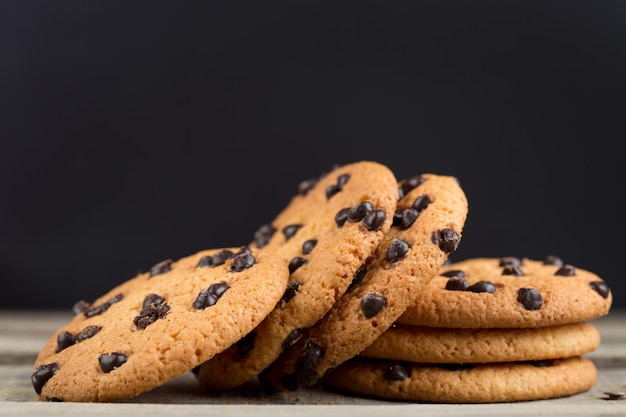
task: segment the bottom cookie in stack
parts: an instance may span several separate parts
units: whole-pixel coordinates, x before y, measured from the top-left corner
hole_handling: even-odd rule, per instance
[[[550,257],[544,262],[513,258],[469,260],[446,266],[398,321],[358,356],[340,365],[325,376],[323,383],[328,388],[354,394],[393,400],[450,403],[483,403],[525,401],[563,397],[587,391],[596,383],[597,370],[593,362],[582,356],[600,346],[600,336],[595,327],[586,321],[608,314],[612,299],[610,291],[604,282],[593,273],[565,265],[558,258]]]

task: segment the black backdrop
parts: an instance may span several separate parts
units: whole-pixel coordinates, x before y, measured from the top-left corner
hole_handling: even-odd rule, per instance
[[[614,307],[626,307],[623,262],[624,123],[626,91],[626,3],[621,1],[369,1],[347,2],[294,1],[152,2],[77,1],[6,1],[0,5],[0,143],[0,246],[1,308],[68,308],[79,299],[90,300],[162,259],[182,257],[199,250],[248,243],[257,227],[273,218],[286,205],[301,180],[314,177],[336,164],[368,159],[386,164],[401,178],[427,172],[457,176],[469,197],[470,211],[456,260],[476,256],[560,256],[567,262],[600,274],[614,290]]]

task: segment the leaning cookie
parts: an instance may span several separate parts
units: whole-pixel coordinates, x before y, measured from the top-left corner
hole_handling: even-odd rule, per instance
[[[192,369],[230,346],[251,330],[266,317],[280,299],[287,285],[288,269],[286,262],[278,256],[242,247],[202,251],[174,262],[169,260],[157,264],[147,272],[125,282],[91,303],[81,302],[75,306],[75,318],[57,330],[42,349],[35,361],[32,382],[40,400],[98,402],[128,399],[158,386]]]
[[[496,328],[541,327],[586,321],[608,314],[612,301],[612,294],[606,282],[592,272],[564,263],[557,257],[551,256],[542,261],[510,257],[500,258],[474,258],[445,266],[398,319],[396,323],[432,327],[461,328]]]
[[[323,383],[327,388],[358,395],[390,400],[449,403],[490,403],[538,400],[569,396],[589,390],[597,381],[597,370],[594,364],[588,359],[580,357],[534,362],[511,362],[475,365],[426,365],[417,363],[355,358],[345,362],[324,376]]]
[[[287,290],[276,307],[263,322],[234,346],[203,364],[198,371],[198,378],[205,387],[218,388],[233,388],[255,377],[275,360],[285,348],[296,342],[302,335],[303,331],[321,318],[347,289],[357,271],[374,251],[391,227],[398,198],[397,179],[386,166],[375,162],[361,161],[338,167],[320,178],[303,182],[298,193],[272,222],[259,228],[252,245],[262,251],[276,253],[288,262],[291,273]]]
[[[431,328],[419,326],[397,325],[387,330],[359,355],[365,357],[425,363],[446,363],[450,364],[534,361],[579,356],[595,350],[600,345],[600,333],[591,323],[576,323],[535,328],[448,329],[444,328]]]
[[[282,355],[261,374],[262,383],[271,390],[294,389],[298,387],[314,385],[325,372],[356,355],[389,328],[424,287],[437,273],[450,254],[457,249],[468,210],[467,199],[456,178],[450,176],[424,174],[399,182],[399,190],[403,197],[398,203],[392,227],[375,252],[357,272],[349,289],[323,318],[305,331],[302,339],[284,351]]]

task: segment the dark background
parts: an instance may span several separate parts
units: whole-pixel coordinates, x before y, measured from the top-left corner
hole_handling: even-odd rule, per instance
[[[626,308],[624,273],[624,125],[626,90],[626,1],[369,1],[347,2],[294,1],[152,2],[79,1],[3,1],[0,5],[0,248],[1,308],[70,308],[77,299],[91,300],[166,257],[176,259],[203,249],[246,244],[260,224],[268,222],[287,204],[301,180],[314,177],[336,164],[368,159],[387,164],[399,179],[425,172],[457,176],[469,199],[470,209],[463,240],[453,260],[477,256],[524,256],[540,259],[549,254],[560,255],[567,263],[596,272],[611,285],[615,308]]]

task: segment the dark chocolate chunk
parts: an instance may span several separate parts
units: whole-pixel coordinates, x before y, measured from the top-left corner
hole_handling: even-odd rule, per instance
[[[288,240],[293,237],[296,233],[303,225],[301,224],[292,224],[294,225],[289,225],[283,228],[282,232],[286,240]]]
[[[366,228],[371,231],[375,231],[380,230],[386,218],[386,214],[384,210],[376,209],[367,214],[363,220],[363,223]]]
[[[38,366],[31,376],[31,381],[35,391],[38,395],[41,394],[42,389],[49,379],[52,378],[59,368],[56,362],[48,364]]]
[[[89,307],[83,313],[87,318],[102,314],[107,310],[114,304],[122,300],[124,295],[118,293],[117,295],[102,303],[98,305]]]
[[[594,281],[589,283],[590,287],[605,299],[609,297],[610,291],[609,286],[603,281]]]
[[[483,280],[484,281],[479,281],[468,287],[467,290],[472,292],[479,293],[485,292],[489,293],[493,293],[496,291],[496,287],[492,282]]]
[[[519,258],[510,256],[506,257],[504,257],[500,258],[499,265],[500,267],[511,266],[519,267],[522,266],[522,262]]]
[[[138,316],[137,316],[132,320],[138,330],[142,330],[157,320],[166,316],[170,309],[169,305],[166,303],[164,298],[156,294],[150,294],[144,299],[142,308]]]
[[[401,180],[399,184],[399,188],[398,192],[399,194],[399,198],[401,199],[412,190],[420,185],[427,180],[420,175]]]
[[[196,266],[198,268],[203,267],[207,267],[212,266],[212,256],[208,255],[203,255],[199,260]]]
[[[205,290],[200,291],[196,299],[192,304],[194,308],[199,310],[215,305],[224,292],[230,288],[226,282],[222,282],[213,284]]]
[[[312,190],[319,181],[319,178],[314,178],[306,180],[305,180],[299,183],[297,189],[297,193],[300,195],[304,196],[309,193],[308,192]]]
[[[312,369],[318,364],[325,354],[325,350],[319,345],[310,339],[306,341],[306,342],[301,353],[300,360],[300,365],[306,369]]]
[[[362,264],[357,270],[353,276],[352,280],[348,287],[347,291],[349,291],[361,282],[364,278],[367,272],[367,270],[365,264]]]
[[[289,334],[282,343],[282,347],[285,348],[292,346],[294,344],[302,337],[303,333],[301,329],[293,329]]]
[[[357,204],[350,209],[347,217],[347,221],[352,222],[358,222],[364,219],[367,215],[373,211],[373,207],[372,202],[366,201]]]
[[[290,261],[288,265],[289,273],[291,274],[296,270],[306,263],[307,261],[305,258],[301,257],[295,257],[290,260]]]
[[[76,334],[75,338],[76,342],[81,342],[95,336],[96,335],[102,330],[102,326],[95,325],[91,325],[86,327]]]
[[[83,313],[90,307],[90,303],[84,300],[79,300],[74,304],[72,308],[72,313],[75,315],[79,315],[77,314]]]
[[[394,238],[390,244],[388,248],[386,256],[386,260],[390,262],[394,262],[399,260],[405,257],[410,247],[408,243],[398,238]]]
[[[420,196],[416,198],[412,206],[415,209],[419,212],[420,212],[427,208],[428,206],[432,201],[429,196],[425,194]]]
[[[348,214],[350,210],[350,208],[342,208],[335,216],[335,221],[338,226],[341,227],[344,225],[347,220]]]
[[[309,369],[301,366],[298,366],[296,369],[295,377],[298,384],[303,387],[311,387],[315,385],[320,381],[320,377],[313,369]]]
[[[442,276],[451,278],[454,277],[464,278],[465,276],[465,272],[461,270],[450,270],[440,274]]]
[[[419,215],[419,211],[413,208],[399,208],[395,210],[392,226],[397,226],[402,229],[406,229],[410,227],[415,221]]]
[[[257,334],[254,332],[250,332],[236,343],[236,347],[239,354],[242,359],[248,357],[249,352],[253,349],[254,345],[254,340]]]
[[[341,174],[337,179],[337,180],[336,184],[331,185],[326,188],[326,196],[329,201],[334,195],[335,195],[341,191],[345,185],[349,181],[350,175],[348,174]]]
[[[54,352],[58,353],[67,348],[75,344],[76,342],[76,338],[71,332],[63,331],[58,334],[57,339],[57,346]]]
[[[556,276],[567,276],[567,277],[571,276],[575,276],[575,267],[571,265],[564,265],[558,269],[555,273]]]
[[[249,253],[245,252],[237,254],[233,258],[233,262],[230,269],[235,272],[240,272],[245,270],[253,266],[256,262],[255,257]]]
[[[433,243],[438,245],[441,250],[446,253],[451,253],[455,251],[458,247],[461,239],[459,235],[453,230],[449,228],[445,228],[439,231],[433,232],[431,239]]]
[[[396,364],[389,366],[385,373],[385,378],[392,381],[401,381],[409,377],[410,373],[410,369],[406,366],[402,364]]]
[[[276,231],[276,230],[272,225],[268,224],[264,224],[255,232],[254,237],[254,243],[256,244],[257,248],[261,248],[265,246],[269,241]]]
[[[545,258],[543,263],[546,265],[561,266],[565,265],[564,264],[561,258],[557,256],[551,255],[550,255]]]
[[[363,315],[367,318],[371,318],[378,314],[385,305],[385,298],[378,294],[368,294],[361,298],[360,305]]]
[[[222,265],[228,260],[232,258],[234,254],[231,250],[227,249],[223,249],[211,256],[211,266],[218,266]]]
[[[158,263],[151,267],[149,273],[149,277],[152,277],[163,274],[170,271],[171,269],[172,260],[171,259],[167,259]]]
[[[503,267],[502,274],[503,275],[524,276],[524,275],[521,269],[517,266],[510,264],[511,265],[506,265]]]
[[[452,276],[448,281],[445,286],[446,290],[459,291],[464,291],[468,289],[469,288],[469,284],[463,277],[457,276]]]
[[[317,244],[319,242],[315,239],[310,239],[306,241],[305,241],[302,246],[302,254],[307,255],[305,254],[310,254]]]
[[[101,354],[97,357],[101,368],[104,373],[108,373],[112,371],[125,363],[128,359],[127,355],[121,353],[115,352],[110,352],[112,353]]]
[[[541,294],[538,290],[531,288],[519,288],[517,299],[519,303],[523,305],[526,310],[536,310],[542,307],[543,302]]]
[[[286,290],[281,299],[284,302],[289,302],[297,293],[302,284],[302,282],[297,281],[293,281],[288,283]]]

